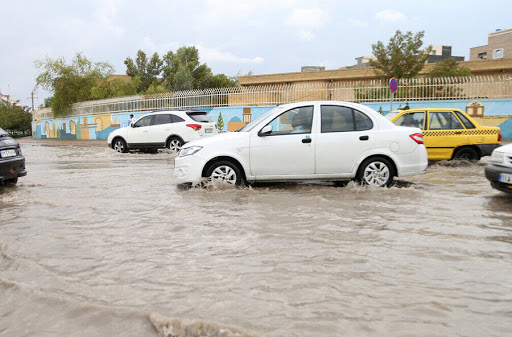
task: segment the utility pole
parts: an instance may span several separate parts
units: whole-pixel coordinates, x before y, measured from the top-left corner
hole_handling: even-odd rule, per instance
[[[39,97],[34,97],[34,90],[32,90],[31,95],[31,97],[26,97],[28,98],[26,99],[31,98],[32,106],[32,111],[36,110],[34,108],[34,98],[38,99],[37,98]]]

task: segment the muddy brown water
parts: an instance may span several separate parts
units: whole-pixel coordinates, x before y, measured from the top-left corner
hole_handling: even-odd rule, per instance
[[[222,186],[186,190],[178,188],[173,170],[174,156],[168,152],[119,154],[103,146],[47,146],[28,141],[22,143],[28,174],[15,186],[0,186],[0,336],[386,336],[512,336],[512,197],[492,189],[484,176],[485,159],[477,164],[444,162],[430,165],[426,174],[400,179],[392,188],[364,188],[352,183],[342,188],[325,183],[263,184],[239,190]]]

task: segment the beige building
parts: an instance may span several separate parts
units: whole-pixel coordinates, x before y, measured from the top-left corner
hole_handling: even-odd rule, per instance
[[[512,58],[512,29],[507,29],[505,30],[498,30],[488,35],[488,43],[487,45],[471,48],[470,49],[470,61],[483,60],[495,60],[507,58]]]
[[[361,68],[343,68],[331,70],[270,74],[262,75],[239,76],[239,84],[242,86],[267,85],[290,84],[312,83],[316,82],[325,83],[336,81],[349,82],[354,81],[375,80],[380,78],[375,73],[372,67],[365,67]],[[467,67],[473,75],[480,76],[492,76],[503,75],[512,76],[512,58],[502,58],[500,59],[483,61],[470,61],[458,62],[458,64]],[[432,63],[427,63],[419,75],[424,75],[436,65]]]

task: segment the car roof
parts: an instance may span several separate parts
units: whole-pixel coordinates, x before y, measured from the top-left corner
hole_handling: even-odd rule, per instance
[[[427,108],[417,108],[405,109],[403,110],[399,109],[391,111],[392,112],[400,113],[403,112],[423,112],[427,110],[430,111],[463,111],[457,108],[431,108],[425,107]]]
[[[8,134],[8,132],[7,132],[1,128],[0,129],[0,134]]]
[[[167,110],[163,111],[154,111],[150,113],[153,114],[159,114],[176,113],[183,113],[187,114],[192,113],[206,113],[205,111],[197,110]]]

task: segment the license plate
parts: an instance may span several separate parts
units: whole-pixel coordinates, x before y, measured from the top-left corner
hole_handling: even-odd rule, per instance
[[[499,176],[499,180],[500,182],[512,184],[512,174],[501,173]]]
[[[16,156],[16,151],[12,149],[8,150],[6,150],[0,151],[0,157],[4,158],[9,157]]]
[[[205,131],[205,133],[213,133],[213,129],[211,128],[206,128]]]

